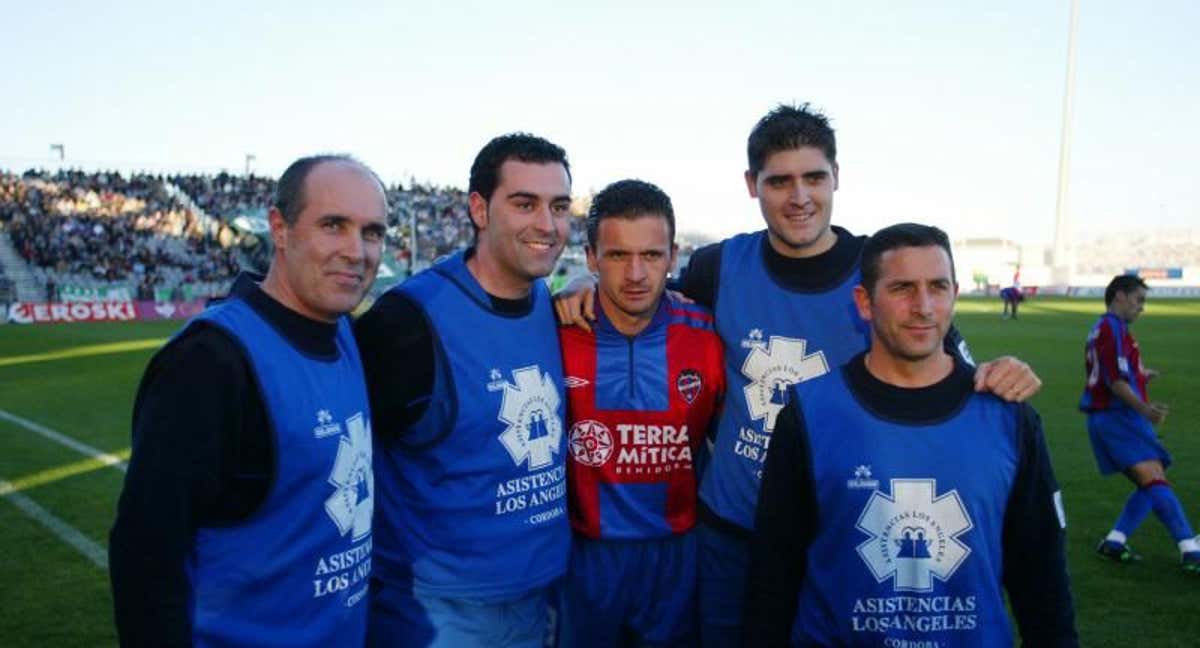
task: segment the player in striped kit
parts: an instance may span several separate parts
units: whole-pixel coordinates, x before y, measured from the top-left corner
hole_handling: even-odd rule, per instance
[[[1123,563],[1139,560],[1126,541],[1152,509],[1176,541],[1181,554],[1181,565],[1186,572],[1200,574],[1200,547],[1178,499],[1166,478],[1165,470],[1171,463],[1171,456],[1159,441],[1153,427],[1165,420],[1168,410],[1166,405],[1149,401],[1147,383],[1158,373],[1143,366],[1139,348],[1129,329],[1144,309],[1148,286],[1137,276],[1121,275],[1113,278],[1105,292],[1106,312],[1091,329],[1086,347],[1087,380],[1079,408],[1087,414],[1087,427],[1101,475],[1122,472],[1136,485],[1113,528],[1096,549],[1101,556]]]
[[[668,196],[657,187],[634,179],[611,184],[594,197],[588,218],[588,264],[599,276],[599,316],[590,331],[572,326],[560,328],[570,427],[568,469],[570,518],[575,536],[570,568],[564,587],[564,646],[617,646],[627,641],[649,646],[688,645],[696,641],[696,540],[691,530],[695,523],[697,495],[696,454],[724,394],[722,350],[709,310],[664,297],[665,280],[675,258],[673,210]]]

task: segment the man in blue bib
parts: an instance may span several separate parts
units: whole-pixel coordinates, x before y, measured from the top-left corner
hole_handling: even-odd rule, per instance
[[[117,628],[122,646],[353,646],[364,642],[372,544],[373,495],[371,423],[361,363],[346,314],[356,306],[373,281],[381,258],[387,208],[383,185],[369,168],[347,156],[314,156],[295,161],[281,177],[269,219],[274,254],[266,278],[239,275],[227,299],[193,319],[151,360],[139,388],[133,415],[133,451],[110,539],[110,565]]]
[[[1070,646],[1078,645],[1064,552],[1065,516],[1037,413],[1027,404],[1011,403],[973,389],[973,369],[944,349],[943,340],[952,319],[957,288],[948,237],[938,228],[908,223],[882,229],[863,245],[861,282],[853,291],[857,311],[870,326],[870,347],[830,374],[794,385],[776,421],[757,506],[745,605],[745,645],[1013,646],[1003,590],[1007,591],[1023,645]]]
[[[556,325],[545,282],[568,238],[571,177],[564,150],[543,139],[519,132],[495,138],[480,151],[471,169],[468,209],[477,236],[473,248],[453,255],[384,295],[356,325],[373,404],[378,407],[377,516],[369,646],[541,646],[548,632],[549,589],[566,571],[570,537],[567,515],[563,380]]]

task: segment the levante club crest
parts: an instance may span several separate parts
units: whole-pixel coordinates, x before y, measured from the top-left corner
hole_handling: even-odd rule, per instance
[[[703,389],[703,382],[699,372],[693,369],[683,369],[677,378],[676,383],[677,390],[687,403],[691,405]]]

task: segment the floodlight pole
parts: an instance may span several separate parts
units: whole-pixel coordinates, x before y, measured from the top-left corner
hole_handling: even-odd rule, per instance
[[[245,155],[245,175],[250,177],[252,164],[256,161],[256,156],[250,152]]]
[[[1053,257],[1053,283],[1069,286],[1073,271],[1073,251],[1069,242],[1071,235],[1068,208],[1068,199],[1070,172],[1070,157],[1072,145],[1072,124],[1075,68],[1076,64],[1076,38],[1079,0],[1071,0],[1066,73],[1063,104],[1056,209],[1056,221]]]

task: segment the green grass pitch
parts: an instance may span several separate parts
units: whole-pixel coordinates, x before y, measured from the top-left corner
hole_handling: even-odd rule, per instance
[[[1001,320],[999,300],[962,300],[955,320],[979,360],[1012,353],[1031,363],[1046,383],[1033,403],[1041,413],[1067,510],[1069,563],[1078,612],[1078,625],[1084,646],[1192,646],[1200,636],[1200,580],[1180,572],[1175,544],[1152,515],[1131,540],[1146,560],[1128,567],[1103,562],[1092,553],[1095,542],[1107,532],[1131,487],[1120,477],[1100,479],[1092,459],[1082,416],[1075,409],[1083,376],[1082,346],[1088,329],[1103,307],[1098,300],[1037,299],[1025,302],[1018,321]],[[178,323],[0,326],[0,408],[119,457],[128,452],[130,411],[137,382],[154,348],[177,328]],[[116,644],[106,572],[31,517],[7,494],[0,503],[0,611],[0,644],[7,646],[100,646]],[[1163,371],[1151,387],[1152,398],[1171,404],[1171,414],[1160,430],[1176,461],[1169,474],[1193,522],[1200,522],[1200,329],[1200,301],[1154,300],[1153,293],[1145,315],[1134,327],[1147,365]],[[0,418],[0,480],[101,547],[105,547],[123,474],[11,422]]]

